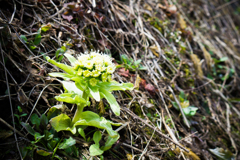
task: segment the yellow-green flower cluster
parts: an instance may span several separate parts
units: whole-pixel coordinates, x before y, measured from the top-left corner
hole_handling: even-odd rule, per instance
[[[112,62],[112,59],[107,55],[94,51],[92,51],[88,54],[86,51],[85,53],[78,56],[77,60],[74,66],[73,66],[79,76],[82,76],[90,79],[89,81],[90,85],[95,86],[99,80],[104,82],[111,81],[111,76],[112,74],[115,70],[115,66]]]

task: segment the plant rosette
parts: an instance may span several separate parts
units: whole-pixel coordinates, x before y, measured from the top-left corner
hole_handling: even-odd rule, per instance
[[[112,62],[111,58],[107,55],[94,51],[89,52],[91,53],[86,52],[75,58],[71,55],[66,53],[63,55],[71,62],[71,66],[61,63],[55,61],[46,56],[46,58],[49,62],[65,71],[67,73],[54,72],[56,73],[49,73],[50,76],[55,77],[59,77],[64,79],[64,81],[60,81],[63,85],[65,92],[56,97],[55,96],[56,100],[77,105],[77,109],[74,116],[72,120],[65,114],[61,114],[51,119],[50,123],[58,132],[64,130],[70,131],[74,134],[78,132],[84,139],[85,137],[84,129],[88,126],[96,127],[100,129],[104,129],[108,132],[109,136],[104,146],[102,146],[100,150],[97,140],[94,145],[90,147],[90,155],[94,156],[95,154],[99,155],[104,151],[110,149],[112,145],[118,140],[119,134],[112,129],[112,125],[118,126],[122,123],[114,123],[106,119],[91,111],[83,111],[84,107],[90,105],[89,97],[93,98],[99,102],[103,97],[107,100],[111,108],[115,115],[120,116],[120,107],[111,92],[117,90],[133,90],[133,83],[119,83],[112,80],[112,74],[115,70],[115,66]],[[96,135],[100,135],[97,132]],[[98,149],[98,152],[95,151]]]

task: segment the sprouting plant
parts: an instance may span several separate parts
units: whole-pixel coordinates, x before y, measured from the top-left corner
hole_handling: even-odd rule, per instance
[[[34,137],[34,140],[30,142],[32,143],[21,150],[23,158],[33,157],[35,150],[37,154],[42,156],[55,158],[60,159],[62,159],[56,154],[63,154],[67,156],[74,157],[79,157],[79,153],[75,145],[77,143],[76,142],[72,137],[68,138],[59,138],[57,133],[55,129],[51,128],[48,127],[49,119],[50,119],[55,116],[61,112],[59,108],[58,110],[56,105],[55,107],[51,108],[46,117],[44,114],[40,117],[36,114],[33,114],[30,119],[31,124],[35,126],[34,130],[28,123],[21,122],[22,126]],[[61,107],[62,108],[65,106]]]
[[[140,70],[144,70],[148,69],[140,64],[141,63],[141,59],[139,59],[136,61],[134,61],[131,57],[130,59],[127,55],[123,54],[122,56],[121,54],[121,62],[119,62],[123,64],[122,65],[125,69],[129,69],[131,71],[136,71],[136,69]]]
[[[195,115],[197,110],[198,110],[198,108],[194,106],[190,106],[189,100],[187,100],[187,96],[188,97],[183,91],[180,91],[180,93],[178,97],[180,102],[180,104],[183,110],[183,113],[187,116],[193,116]],[[179,109],[178,105],[177,104],[177,103],[172,101],[173,106],[177,109]]]
[[[19,106],[18,105],[18,110],[19,114],[14,114],[15,117],[17,117],[19,123],[21,119],[21,117],[23,117],[27,115],[26,113],[21,113],[23,112],[21,107]]]
[[[64,130],[70,131],[74,134],[78,133],[85,139],[86,139],[84,131],[85,127],[92,126],[101,129],[105,129],[109,135],[105,144],[106,145],[100,147],[99,142],[101,138],[101,134],[100,131],[95,131],[93,138],[95,144],[90,146],[90,156],[101,155],[105,151],[111,148],[111,147],[119,138],[119,134],[112,129],[112,125],[118,126],[122,124],[118,123],[114,123],[111,121],[106,119],[91,111],[83,111],[84,107],[90,105],[89,97],[93,98],[99,102],[103,97],[107,100],[113,112],[118,116],[120,115],[120,108],[115,98],[111,93],[112,91],[117,90],[133,90],[133,83],[123,83],[121,84],[111,79],[111,75],[115,70],[115,66],[112,62],[111,58],[107,55],[98,52],[92,51],[89,53],[81,54],[77,59],[67,53],[63,55],[71,62],[71,66],[66,65],[55,61],[47,57],[47,61],[62,69],[67,73],[51,73],[48,75],[55,77],[59,77],[64,79],[64,81],[61,81],[65,90],[64,94],[54,97],[59,101],[68,102],[66,103],[76,104],[77,109],[73,118],[72,119],[67,115],[63,113],[51,119],[50,123],[58,132]]]

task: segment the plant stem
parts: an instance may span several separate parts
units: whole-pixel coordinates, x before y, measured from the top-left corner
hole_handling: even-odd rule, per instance
[[[77,105],[77,109],[74,116],[72,120],[73,124],[77,122],[81,117],[81,114],[86,104],[84,103],[79,103],[81,104]],[[82,98],[84,98],[87,102],[88,100],[88,95],[84,90],[83,93]]]

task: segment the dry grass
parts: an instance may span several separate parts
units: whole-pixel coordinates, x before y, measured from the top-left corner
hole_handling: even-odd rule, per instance
[[[113,121],[126,124],[119,132],[121,136],[119,142],[111,151],[104,154],[106,159],[172,159],[207,159],[216,158],[209,150],[217,147],[229,150],[237,160],[240,144],[240,114],[239,95],[240,87],[239,82],[240,40],[239,29],[240,23],[239,2],[235,0],[228,2],[221,0],[204,1],[166,0],[157,1],[153,0],[144,1],[112,0],[98,1],[94,0],[75,2],[67,6],[68,0],[62,1],[46,0],[37,2],[24,0],[20,1],[2,1],[0,9],[0,22],[1,78],[0,82],[2,87],[0,99],[3,106],[1,116],[6,125],[0,128],[1,131],[14,129],[18,132],[12,132],[15,138],[5,138],[3,143],[16,143],[18,150],[24,144],[22,134],[26,135],[26,131],[14,125],[15,120],[13,114],[17,114],[17,106],[21,106],[28,115],[24,122],[30,117],[32,112],[40,115],[48,111],[49,107],[57,102],[52,98],[61,92],[58,82],[46,75],[53,70],[57,70],[43,58],[47,55],[56,59],[55,51],[64,45],[71,49],[73,55],[92,49],[110,53],[115,60],[120,60],[120,56],[124,54],[135,60],[142,59],[142,64],[148,70],[136,70],[123,76],[117,71],[114,76],[115,80],[121,82],[131,82],[138,86],[133,92],[118,92],[114,93],[121,107],[121,116],[115,117],[110,110],[103,111],[103,105],[108,106],[103,100],[100,105],[92,103],[92,106],[100,106],[100,112]],[[25,35],[29,42],[34,40],[34,36],[42,24],[51,24],[51,29],[42,34],[41,42],[34,50],[30,50],[30,44],[26,44],[20,39],[20,35]],[[186,116],[183,111],[183,106],[179,98],[180,92],[184,92],[191,106],[198,107],[197,113],[191,117]],[[1,154],[2,159],[8,158],[9,154]],[[173,107],[172,101],[176,102],[179,110]],[[78,147],[82,150],[87,148],[80,143]],[[2,153],[6,153],[6,148],[1,147]],[[61,61],[68,63],[65,58]],[[229,58],[221,61],[225,57]],[[13,128],[8,128],[8,124]]]

